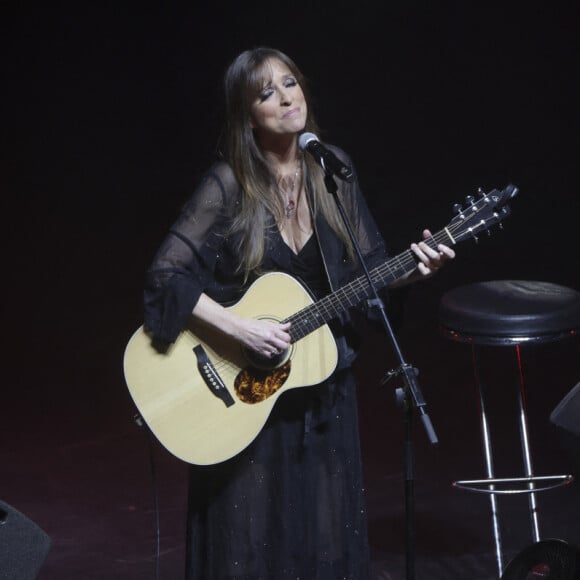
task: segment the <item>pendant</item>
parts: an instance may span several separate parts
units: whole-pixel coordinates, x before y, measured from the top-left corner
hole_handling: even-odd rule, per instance
[[[295,208],[295,204],[294,200],[290,199],[287,204],[285,209],[286,211],[286,218],[290,220],[292,213],[293,212]]]

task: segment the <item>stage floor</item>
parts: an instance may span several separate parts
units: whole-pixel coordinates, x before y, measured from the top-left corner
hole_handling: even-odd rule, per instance
[[[104,321],[92,334],[59,348],[32,337],[33,358],[28,365],[15,366],[10,393],[4,390],[1,499],[40,526],[51,538],[51,547],[40,573],[39,580],[153,579],[158,564],[161,579],[180,579],[183,571],[186,500],[186,468],[133,421],[134,409],[122,377],[122,351],[131,326],[111,332]],[[426,283],[407,295],[399,339],[405,358],[420,369],[420,384],[439,443],[432,446],[420,421],[413,425],[414,473],[414,509],[406,510],[403,456],[404,416],[394,402],[395,383],[380,387],[381,376],[395,365],[388,342],[377,329],[366,333],[357,366],[362,440],[366,477],[370,540],[376,579],[403,580],[405,576],[406,530],[410,524],[415,533],[414,559],[417,579],[486,580],[498,578],[488,496],[452,488],[453,480],[484,477],[475,393],[468,347],[442,339],[436,328],[436,304],[441,288]],[[563,445],[557,429],[549,422],[549,413],[578,380],[578,344],[573,341],[524,349],[532,451],[537,475],[577,473],[577,458]],[[496,476],[522,475],[522,457],[517,444],[517,424],[509,400],[511,359],[502,348],[489,354],[493,384],[490,408],[497,449]],[[574,544],[580,543],[580,482],[569,486],[537,494],[541,539],[558,538]],[[499,497],[504,552],[507,560],[532,544],[527,495]],[[156,501],[159,509],[159,563],[156,562]]]

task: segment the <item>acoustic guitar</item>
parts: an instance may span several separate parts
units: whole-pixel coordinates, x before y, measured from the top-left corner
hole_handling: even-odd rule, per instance
[[[329,377],[337,365],[337,348],[327,322],[370,297],[370,286],[366,277],[362,275],[316,302],[298,280],[285,273],[271,272],[258,278],[235,305],[229,307],[240,316],[290,323],[291,347],[274,358],[264,358],[229,339],[217,329],[192,322],[164,352],[158,351],[142,325],[129,340],[124,355],[124,374],[129,391],[140,414],[155,436],[168,451],[185,462],[200,465],[219,463],[231,458],[246,448],[260,432],[278,398],[289,389],[317,385]],[[482,232],[501,222],[510,212],[507,202],[517,194],[517,187],[510,185],[501,191],[481,192],[478,199],[468,196],[464,206],[454,205],[456,214],[449,224],[426,241],[432,249],[441,243],[453,246]],[[414,253],[408,249],[372,269],[369,274],[376,288],[388,286],[416,268]]]

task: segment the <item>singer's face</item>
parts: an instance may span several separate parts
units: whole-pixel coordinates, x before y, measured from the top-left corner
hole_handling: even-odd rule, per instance
[[[305,125],[307,113],[307,106],[302,89],[293,75],[286,65],[276,59],[269,59],[263,66],[263,71],[264,80],[262,89],[254,100],[251,106],[250,117],[251,126],[254,130],[257,138],[262,141],[284,135],[295,134],[303,130]]]

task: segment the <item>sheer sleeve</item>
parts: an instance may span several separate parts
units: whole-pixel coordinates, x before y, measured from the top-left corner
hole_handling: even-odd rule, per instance
[[[226,238],[232,215],[240,199],[239,188],[227,163],[217,163],[205,174],[161,245],[146,275],[144,298],[144,310],[145,326],[157,341],[164,343],[173,342],[186,323],[201,294],[212,286],[217,295],[215,274],[221,246]]]

